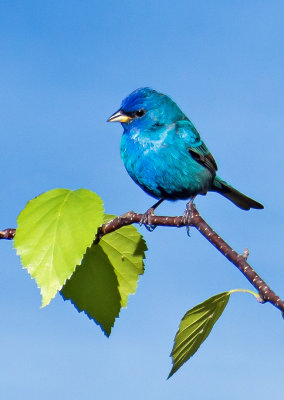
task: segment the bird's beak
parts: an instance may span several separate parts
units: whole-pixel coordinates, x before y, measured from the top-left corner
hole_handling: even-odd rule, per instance
[[[107,121],[108,122],[120,122],[125,123],[130,122],[133,118],[127,115],[120,109],[112,115],[111,115]]]

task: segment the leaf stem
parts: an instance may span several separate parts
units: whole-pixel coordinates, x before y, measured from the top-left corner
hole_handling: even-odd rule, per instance
[[[234,289],[229,291],[230,295],[232,293],[240,292],[244,292],[252,294],[259,302],[263,302],[263,301],[259,295],[259,294],[255,292],[248,289]]]

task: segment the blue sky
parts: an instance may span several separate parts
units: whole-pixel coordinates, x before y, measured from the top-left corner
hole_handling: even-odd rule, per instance
[[[240,190],[264,204],[265,210],[242,211],[214,192],[196,200],[198,208],[209,224],[237,250],[250,249],[249,261],[278,294],[284,297],[283,232],[284,213],[283,204],[283,19],[284,1],[166,1],[161,2],[145,1],[27,1],[1,0],[0,5],[0,85],[1,175],[0,204],[1,228],[16,226],[16,217],[28,200],[43,192],[56,187],[87,188],[96,192],[104,199],[106,212],[120,214],[128,210],[145,211],[154,201],[128,178],[120,159],[119,146],[122,127],[105,121],[119,106],[122,99],[137,87],[150,86],[171,96],[194,123],[217,161],[220,175]],[[149,246],[145,275],[141,277],[136,295],[131,297],[127,309],[122,311],[110,339],[106,339],[99,328],[58,296],[48,307],[40,310],[40,296],[35,284],[21,267],[11,242],[1,242],[0,275],[1,334],[0,395],[4,399],[97,399],[177,399],[184,398],[230,400],[260,396],[278,399],[283,398],[283,347],[284,325],[280,313],[270,305],[260,305],[248,294],[235,294],[213,332],[194,357],[169,381],[165,379],[170,370],[169,354],[180,319],[188,309],[214,294],[232,288],[252,288],[242,275],[195,231],[188,239],[184,229],[157,229],[151,234],[142,229]],[[160,205],[160,214],[174,215],[183,213],[185,201]]]

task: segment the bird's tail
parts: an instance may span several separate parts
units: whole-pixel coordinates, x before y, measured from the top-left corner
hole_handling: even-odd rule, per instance
[[[216,176],[214,180],[213,185],[211,190],[219,193],[230,200],[231,201],[240,208],[244,210],[248,210],[251,208],[260,209],[264,209],[263,205],[248,197],[237,190],[235,189],[227,183],[217,176]]]

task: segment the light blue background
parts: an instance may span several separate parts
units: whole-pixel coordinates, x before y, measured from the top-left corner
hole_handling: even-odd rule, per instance
[[[135,88],[147,85],[170,95],[193,121],[218,163],[220,175],[240,190],[264,204],[265,210],[242,211],[217,194],[198,198],[196,202],[204,218],[237,250],[250,249],[249,261],[278,294],[284,296],[283,229],[284,216],[283,201],[283,20],[284,0],[227,1],[103,1],[48,1],[0,0],[0,113],[1,151],[0,228],[15,227],[17,216],[28,200],[43,192],[56,187],[78,188],[83,187],[96,191],[104,199],[106,212],[120,214],[128,210],[145,211],[154,201],[128,178],[120,159],[119,146],[122,127],[104,122],[119,106],[122,99]],[[213,332],[195,356],[169,381],[164,380],[171,369],[169,354],[180,319],[188,309],[211,295],[234,288],[252,288],[245,278],[196,231],[188,239],[184,229],[159,228],[151,234],[141,227],[149,246],[145,275],[141,277],[136,295],[130,298],[127,310],[123,310],[111,337],[107,339],[96,325],[58,296],[48,307],[40,310],[40,296],[35,284],[21,267],[11,242],[1,241],[0,275],[1,332],[0,349],[0,397],[5,400],[14,399],[198,399],[283,398],[283,350],[284,324],[280,312],[268,304],[260,305],[249,294],[235,294]],[[185,202],[163,204],[158,210],[161,215],[175,215],[183,213]]]

